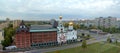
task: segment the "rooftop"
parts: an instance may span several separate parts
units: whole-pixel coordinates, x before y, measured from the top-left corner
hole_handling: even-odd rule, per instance
[[[30,30],[30,32],[42,32],[45,31],[43,32],[48,31],[57,31],[57,29],[52,27],[52,25],[31,25]]]
[[[31,25],[30,30],[37,30],[48,29],[52,28],[52,25]]]

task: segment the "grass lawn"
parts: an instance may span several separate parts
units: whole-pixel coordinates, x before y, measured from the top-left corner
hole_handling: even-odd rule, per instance
[[[46,53],[120,53],[120,47],[113,46],[111,46],[116,44],[111,44],[105,43],[107,44],[96,43],[92,43],[94,44],[89,44],[86,49],[83,49],[80,45],[80,47],[73,48],[62,50],[56,51],[58,52],[54,51],[52,52],[48,52]],[[120,45],[120,44],[119,43],[119,45]],[[117,46],[118,46],[118,45],[117,44]]]

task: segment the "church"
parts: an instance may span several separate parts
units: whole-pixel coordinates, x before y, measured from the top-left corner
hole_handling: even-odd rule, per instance
[[[69,22],[69,24],[68,28],[65,28],[63,25],[62,20],[62,16],[60,16],[59,19],[60,19],[58,23],[57,30],[58,28],[57,35],[57,40],[59,44],[64,43],[73,42],[71,41],[76,41],[77,39],[77,31],[73,29],[73,22]]]
[[[23,20],[16,31],[15,38],[15,40],[14,41],[17,48],[21,48],[36,47],[42,47],[55,46],[63,44],[67,44],[76,42],[77,40],[77,31],[73,29],[73,22],[69,22],[69,26],[66,28],[63,26],[62,17],[61,15],[59,18],[59,20],[57,24],[55,22],[54,28],[53,25],[32,25],[29,27],[27,27],[24,23],[24,22]]]

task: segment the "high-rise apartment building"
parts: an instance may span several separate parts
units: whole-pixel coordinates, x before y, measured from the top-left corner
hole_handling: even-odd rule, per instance
[[[112,27],[116,27],[117,18],[113,17],[110,17],[110,16],[106,18],[100,17],[95,19],[95,25],[98,26],[107,28]]]

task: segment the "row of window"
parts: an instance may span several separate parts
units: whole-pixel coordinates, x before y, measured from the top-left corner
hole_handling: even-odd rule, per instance
[[[51,46],[59,44],[56,42],[50,42],[48,43],[44,43],[34,44],[34,42],[31,46],[33,47],[38,46]]]
[[[55,41],[57,40],[53,40],[47,39],[49,40],[33,40],[32,42],[38,43],[39,42],[46,42]]]

